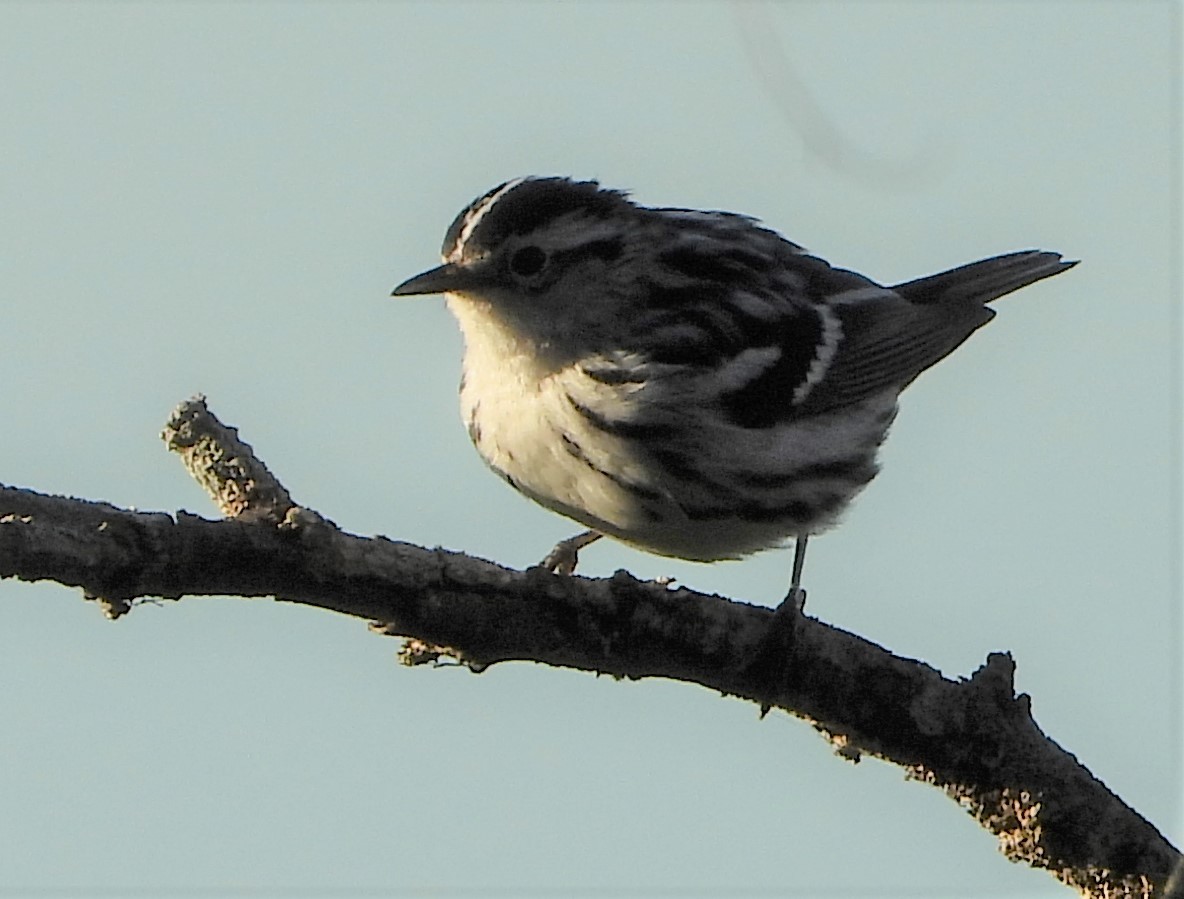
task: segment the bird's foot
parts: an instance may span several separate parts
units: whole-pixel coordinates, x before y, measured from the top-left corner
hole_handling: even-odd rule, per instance
[[[574,573],[578,563],[578,553],[582,548],[599,539],[602,535],[595,531],[586,531],[559,542],[555,546],[539,564],[538,567],[560,575],[570,575]]]
[[[786,596],[774,612],[775,615],[790,614],[797,616],[803,613],[807,594],[805,589],[795,583],[790,589]]]
[[[764,695],[771,696],[780,693],[790,680],[790,671],[798,627],[803,615],[806,596],[806,590],[795,583],[773,613],[750,661],[744,668]],[[762,701],[760,717],[764,719],[772,705]]]

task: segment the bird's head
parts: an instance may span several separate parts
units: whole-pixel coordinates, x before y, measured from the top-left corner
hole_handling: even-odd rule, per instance
[[[629,324],[629,305],[634,296],[638,256],[646,252],[646,211],[629,200],[624,193],[603,188],[595,181],[576,181],[561,177],[521,178],[502,184],[470,203],[449,226],[441,251],[444,263],[407,280],[393,290],[395,296],[444,293],[465,330],[468,318],[478,319],[484,327],[496,323],[545,351],[559,344],[572,354],[595,352],[613,343],[614,332]]]

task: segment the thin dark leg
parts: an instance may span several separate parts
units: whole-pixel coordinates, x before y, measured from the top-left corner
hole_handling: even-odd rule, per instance
[[[795,549],[790,587],[787,595],[774,611],[766,631],[746,669],[761,687],[774,692],[785,687],[789,682],[796,632],[802,616],[806,593],[801,584],[808,534],[798,534],[795,539]],[[767,713],[770,707],[762,703],[761,718]]]
[[[808,538],[807,534],[799,534],[795,540],[795,551],[792,569],[791,585],[785,601],[790,603],[797,611],[801,610],[805,603],[806,592],[801,586],[801,581]]]

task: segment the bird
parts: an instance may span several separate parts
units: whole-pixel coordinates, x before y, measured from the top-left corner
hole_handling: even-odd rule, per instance
[[[879,472],[877,454],[897,414],[899,396],[905,388],[995,316],[989,302],[1077,265],[1057,253],[1031,249],[999,255],[889,286],[829,263],[749,216],[726,211],[644,206],[623,191],[563,176],[525,176],[504,182],[471,202],[446,229],[440,264],[397,285],[394,297],[442,294],[465,339],[459,401],[468,436],[487,465],[520,493],[587,528],[557,545],[540,564],[560,574],[574,572],[580,549],[603,535],[660,556],[707,562],[735,558],[795,543],[789,595],[805,601],[801,585],[807,539],[836,525],[842,512]]]

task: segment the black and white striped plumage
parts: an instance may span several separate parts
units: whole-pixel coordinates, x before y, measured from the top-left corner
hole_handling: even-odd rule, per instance
[[[948,354],[995,314],[985,303],[1074,265],[1051,252],[1027,251],[1003,255],[889,288],[831,265],[744,216],[721,212],[642,207],[616,191],[563,178],[524,178],[503,184],[471,203],[450,226],[443,245],[444,265],[409,280],[394,290],[397,295],[443,293],[466,338],[461,407],[473,442],[488,464],[522,493],[594,530],[655,553],[703,561],[738,557],[825,529],[877,472],[876,454],[896,413],[898,395],[916,376]]]

